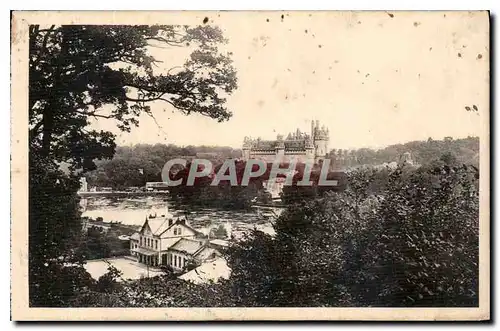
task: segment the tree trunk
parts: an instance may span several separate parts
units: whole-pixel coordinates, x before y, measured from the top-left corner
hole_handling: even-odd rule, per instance
[[[47,157],[50,155],[51,138],[53,126],[53,108],[52,104],[49,104],[46,108],[43,114],[43,120],[42,118],[43,127],[42,148],[41,155]]]

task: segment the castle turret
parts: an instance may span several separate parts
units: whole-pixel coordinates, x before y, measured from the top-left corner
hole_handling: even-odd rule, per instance
[[[305,144],[306,158],[309,159],[314,159],[315,157],[315,147],[312,140],[310,136],[306,136],[305,139]]]
[[[245,136],[242,148],[242,159],[246,161],[250,159],[250,154],[252,142],[250,138],[246,136]]]
[[[315,149],[315,161],[319,163],[319,160],[323,160],[326,156],[328,149],[329,133],[327,129],[323,125],[320,129],[320,125],[318,120],[316,120],[315,135],[314,133],[313,141]]]
[[[277,138],[275,150],[278,157],[283,157],[285,153],[285,146],[282,135],[278,135]]]

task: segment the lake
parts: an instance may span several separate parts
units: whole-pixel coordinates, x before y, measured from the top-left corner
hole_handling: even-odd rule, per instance
[[[164,197],[152,196],[135,198],[129,197],[89,197],[81,200],[84,208],[83,216],[93,218],[102,217],[105,222],[117,221],[123,224],[136,226],[140,228],[144,222],[147,216],[153,209],[160,212],[168,206],[169,212],[176,217],[186,218],[191,226],[201,232],[208,234],[211,228],[216,227],[222,224],[230,234],[237,238],[241,238],[242,234],[254,228],[272,235],[274,234],[274,230],[272,226],[272,219],[263,217],[258,208],[248,211],[222,210],[211,208],[193,208],[185,206],[176,206],[170,201]],[[282,209],[272,209],[278,216]]]

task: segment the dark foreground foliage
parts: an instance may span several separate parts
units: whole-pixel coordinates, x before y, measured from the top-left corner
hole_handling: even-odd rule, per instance
[[[116,148],[115,137],[111,132],[92,129],[89,125],[96,120],[109,120],[123,131],[130,131],[131,127],[137,126],[141,114],[152,116],[151,104],[157,102],[186,115],[199,114],[221,122],[229,119],[232,114],[226,104],[226,99],[237,87],[237,80],[230,54],[219,52],[217,46],[226,42],[221,29],[210,25],[188,26],[168,25],[164,26],[82,25],[50,26],[30,25],[29,30],[29,168],[29,297],[31,306],[67,306],[71,298],[89,286],[89,279],[82,266],[84,255],[75,248],[81,229],[77,192],[82,172],[97,169],[94,161],[113,157]],[[158,70],[156,59],[150,53],[151,47],[166,47],[173,46],[187,49],[186,58],[172,65],[176,72]],[[66,172],[61,171],[62,164],[66,165]]]
[[[473,167],[445,166],[415,169],[400,168],[388,173],[387,186],[376,194],[367,193],[373,173],[369,171],[350,174],[351,189],[343,193],[327,193],[324,198],[290,207],[277,221],[275,238],[256,231],[247,240],[236,245],[229,259],[233,270],[232,277],[240,301],[236,305],[249,306],[398,306],[404,307],[449,306],[478,306],[478,173]]]
[[[240,306],[264,307],[274,306],[323,307],[370,306],[379,307],[453,307],[478,305],[478,171],[472,167],[447,164],[438,164],[423,168],[402,167],[386,172],[387,183],[373,194],[369,188],[380,174],[375,170],[366,169],[351,173],[349,189],[344,192],[330,192],[315,200],[291,205],[275,222],[275,237],[255,230],[241,241],[234,243],[227,252],[226,258],[232,271],[230,279],[214,284],[196,285],[167,276],[131,282],[122,282],[117,286],[107,285],[112,291],[84,290],[70,304],[80,306],[131,306],[148,307],[167,306],[171,307]]]

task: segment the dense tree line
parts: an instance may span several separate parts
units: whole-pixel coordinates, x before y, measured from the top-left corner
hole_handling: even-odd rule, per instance
[[[228,158],[241,158],[241,150],[228,147],[208,146],[189,146],[181,147],[171,144],[157,144],[153,145],[143,144],[132,146],[118,146],[112,160],[96,161],[97,169],[87,174],[86,176],[90,186],[122,188],[127,187],[143,187],[147,181],[161,181],[161,171],[166,161],[176,157],[185,157],[189,158],[197,156],[208,159],[217,164]],[[418,164],[425,165],[439,158],[443,154],[448,153],[460,162],[479,166],[479,138],[475,137],[468,138],[458,139],[447,138],[443,140],[414,141],[403,144],[392,145],[378,150],[363,148],[351,150],[341,149],[332,149],[328,156],[336,168],[348,168],[363,165],[379,165],[384,163],[399,162],[402,155],[410,151],[412,159]]]
[[[116,152],[114,156],[111,160],[96,161],[97,169],[85,175],[90,186],[105,187],[112,187],[116,189],[121,189],[129,187],[144,187],[147,181],[156,182],[162,181],[161,174],[164,164],[169,160],[180,157],[189,159],[197,156],[201,158],[209,159],[215,163],[219,163],[228,158],[235,158],[241,156],[241,151],[233,149],[229,147],[211,146],[189,146],[181,147],[171,144],[157,144],[153,145],[143,144],[139,144],[132,146],[120,146],[116,148]]]
[[[130,245],[128,240],[121,240],[117,237],[121,235],[131,235],[135,230],[122,231],[111,224],[111,229],[105,231],[99,227],[91,226],[79,236],[75,238],[76,242],[71,246],[76,247],[76,254],[86,260],[98,259],[119,256],[129,255],[130,251]]]
[[[170,196],[176,201],[192,204],[218,207],[235,209],[250,208],[254,202],[265,203],[272,203],[272,196],[263,185],[270,179],[274,163],[266,163],[266,169],[262,175],[249,178],[248,185],[241,185],[247,168],[247,162],[242,160],[233,160],[236,175],[233,182],[222,177],[229,175],[229,169],[223,172],[220,171],[222,164],[216,164],[209,175],[195,178],[193,185],[188,185],[189,174],[192,167],[196,166],[193,162],[174,174],[171,170],[170,179],[175,180],[180,180],[180,185],[169,188]],[[290,185],[285,186],[283,198],[285,204],[295,199],[312,198],[318,195],[331,190],[339,191],[344,189],[347,184],[345,175],[339,172],[327,171],[326,180],[338,180],[338,185],[330,185],[318,186],[322,165],[315,165],[311,170],[309,176],[311,186],[300,187],[296,184],[304,178],[307,170],[305,163],[298,163],[294,166],[296,172],[292,179]],[[276,180],[286,180],[286,175],[281,173],[276,173]],[[282,169],[289,169],[290,163],[284,162],[278,166]],[[251,171],[255,173],[260,166],[253,164]],[[217,185],[211,185],[218,176],[222,176]],[[202,166],[198,165],[197,171],[202,171]]]
[[[470,164],[477,166],[479,165],[479,137],[470,137],[459,139],[455,139],[447,137],[443,140],[434,140],[430,138],[426,141],[414,141],[403,144],[392,145],[378,150],[367,148],[363,148],[350,150],[344,149],[334,149],[330,151],[329,156],[337,166],[346,168],[362,165],[379,165],[385,163],[398,162],[404,153],[410,152],[413,161],[421,165],[426,165],[441,157],[442,154],[448,153],[452,155],[461,163]]]

